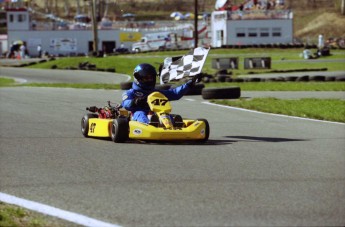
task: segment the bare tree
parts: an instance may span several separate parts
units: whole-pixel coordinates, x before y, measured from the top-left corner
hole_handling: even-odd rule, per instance
[[[70,8],[69,1],[68,0],[64,0],[64,4],[65,16],[69,16],[70,14]]]
[[[49,5],[50,1],[51,0],[45,0],[44,3],[45,13],[50,13],[50,3]]]
[[[108,0],[105,0],[105,1],[104,5],[105,4],[104,8],[104,12],[103,17],[107,17],[108,15],[108,10],[109,6],[108,8],[109,2]]]
[[[76,0],[77,6],[76,12],[77,16],[79,14],[81,14],[80,5],[80,0]]]

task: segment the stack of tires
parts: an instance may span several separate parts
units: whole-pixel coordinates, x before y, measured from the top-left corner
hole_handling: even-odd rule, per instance
[[[205,88],[205,84],[200,83],[198,84],[197,84],[184,95],[201,95],[203,99],[237,99],[241,97],[241,92],[240,87],[234,87],[214,88]],[[120,84],[121,90],[127,90],[132,88],[132,82],[124,82]],[[155,89],[162,90],[167,90],[173,87],[169,84],[164,84],[162,85],[156,85]]]

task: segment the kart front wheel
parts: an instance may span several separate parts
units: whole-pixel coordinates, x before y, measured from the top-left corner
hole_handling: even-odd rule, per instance
[[[82,119],[81,120],[81,131],[84,137],[88,137],[89,125],[89,119],[94,118],[98,118],[98,115],[97,114],[93,114],[89,113],[89,114],[84,115]]]
[[[115,119],[114,120],[111,127],[111,138],[113,142],[118,143],[122,143],[127,141],[129,137],[129,124],[127,118],[120,118],[122,117]]]
[[[209,137],[210,131],[210,129],[208,121],[205,119],[198,119],[196,120],[201,121],[205,123],[205,135],[204,139],[198,141],[204,142],[207,142]]]

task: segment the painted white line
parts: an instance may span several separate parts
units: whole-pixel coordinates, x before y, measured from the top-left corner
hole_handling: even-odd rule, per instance
[[[1,201],[5,203],[16,205],[22,207],[41,213],[52,216],[75,223],[81,225],[91,227],[119,227],[121,226],[109,223],[108,223],[101,221],[79,214],[63,210],[50,206],[31,201],[0,192],[0,201]]]
[[[190,101],[195,101],[195,99],[186,98],[183,100]]]
[[[20,83],[27,83],[27,80],[25,79],[17,78],[16,77],[15,82]]]
[[[207,102],[201,102],[204,104],[212,105],[221,107],[231,109],[243,111],[248,112],[263,114],[267,115],[283,117],[288,118],[298,119],[303,120],[319,122],[328,123],[334,124],[345,125],[345,123],[340,122],[336,122],[321,120],[307,118],[292,116],[285,115],[279,114],[269,113],[252,110],[250,110],[242,108],[235,107],[223,105]]]

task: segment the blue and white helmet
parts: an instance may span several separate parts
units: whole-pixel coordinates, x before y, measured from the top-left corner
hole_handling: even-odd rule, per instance
[[[155,68],[151,65],[147,63],[144,63],[137,65],[134,70],[133,77],[134,75],[134,83],[138,85],[137,86],[145,90],[152,90],[155,86],[156,82],[157,72]]]

